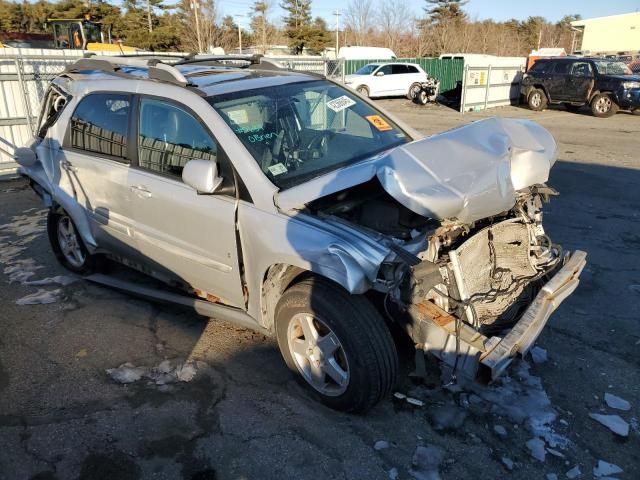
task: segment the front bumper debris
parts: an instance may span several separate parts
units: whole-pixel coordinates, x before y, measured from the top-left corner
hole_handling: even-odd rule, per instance
[[[492,380],[498,377],[507,367],[518,353],[523,357],[533,345],[555,309],[577,288],[580,275],[586,264],[586,252],[577,250],[568,259],[565,264],[544,286],[513,328],[503,337],[486,337],[430,301],[425,301],[410,307],[409,312],[413,321],[407,328],[411,336],[424,351],[433,354],[451,368],[455,368],[457,375],[463,375],[473,379]]]

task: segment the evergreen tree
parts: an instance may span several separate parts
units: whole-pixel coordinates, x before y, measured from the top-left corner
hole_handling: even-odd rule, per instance
[[[305,47],[313,35],[311,11],[311,0],[284,0],[280,5],[286,13],[284,18],[285,28],[285,33],[289,40],[288,45],[293,51],[297,55],[302,53]]]

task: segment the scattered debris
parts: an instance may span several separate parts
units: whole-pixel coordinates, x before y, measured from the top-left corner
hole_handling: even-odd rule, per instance
[[[441,447],[428,444],[425,446],[418,446],[415,451],[409,472],[415,480],[440,480],[439,467],[443,460],[445,452]]]
[[[532,438],[526,442],[526,445],[529,450],[532,457],[544,463],[546,454],[545,447],[545,442],[538,438]]]
[[[593,475],[596,477],[606,477],[620,473],[623,473],[623,470],[618,466],[614,464],[606,462],[602,460],[598,460],[597,466],[593,468]]]
[[[546,448],[546,451],[550,454],[556,457],[561,458],[565,458],[565,455],[557,450],[550,448]]]
[[[579,477],[582,473],[578,465],[577,465],[565,473],[566,477],[570,479],[573,479]]]
[[[625,421],[618,415],[609,415],[593,413],[589,413],[589,417],[597,421],[608,428],[613,432],[619,435],[624,437],[628,436],[629,432],[629,424]]]
[[[494,425],[493,429],[496,434],[502,437],[506,437],[507,435],[507,431],[505,427],[501,425]]]
[[[546,474],[546,480],[558,480],[558,478],[557,474],[553,473],[548,473],[550,474]]]
[[[630,402],[610,393],[605,393],[604,398],[605,401],[610,408],[626,411],[628,411],[632,408]]]
[[[391,480],[397,480],[399,473],[397,468],[393,467],[388,472],[388,478]]]
[[[454,405],[444,405],[435,407],[429,409],[428,417],[433,428],[437,431],[450,430],[459,428],[465,421],[467,413],[462,409]]]
[[[545,349],[538,346],[533,346],[535,347],[531,348],[530,352],[532,359],[535,364],[541,364],[547,361],[548,357],[547,355],[547,351]]]
[[[530,366],[525,360],[513,361],[512,373],[499,379],[492,385],[488,387],[477,385],[471,386],[477,395],[491,404],[491,412],[508,418],[514,425],[525,424],[531,434],[544,440],[551,448],[566,448],[570,441],[564,436],[554,431],[552,424],[556,421],[557,415],[546,392],[542,386],[540,378],[533,375],[529,372]]]
[[[155,367],[135,366],[128,362],[123,364],[116,368],[106,370],[107,374],[114,380],[119,383],[127,384],[136,382],[144,378],[148,379],[156,385],[161,386],[179,381],[186,382],[192,381],[197,372],[196,365],[191,361],[184,362],[179,360],[175,362],[168,360],[164,360]]]
[[[514,462],[510,458],[503,456],[501,459],[502,464],[510,471],[512,471],[514,467]]]
[[[410,397],[406,397],[406,399],[407,403],[420,407],[424,406],[424,402],[418,399]]]
[[[15,301],[15,303],[19,305],[26,305],[49,304],[54,303],[60,300],[63,296],[61,289],[49,290],[42,289],[38,289],[38,291],[32,294],[27,295]]]
[[[378,451],[381,450],[388,448],[389,448],[389,444],[388,442],[383,440],[378,440],[380,441],[376,441],[373,448]]]

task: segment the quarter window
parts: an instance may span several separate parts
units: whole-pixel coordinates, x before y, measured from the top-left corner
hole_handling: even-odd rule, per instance
[[[87,151],[106,155],[126,160],[126,153],[130,108],[130,99],[129,95],[113,94],[92,94],[81,100],[71,119],[71,143],[72,147]]]
[[[410,65],[407,66],[408,73],[412,73],[412,74],[416,73],[420,73],[419,72],[417,68],[417,67]]]
[[[392,73],[395,74],[404,74],[408,73],[408,69],[406,65],[398,64],[394,64],[392,67]]]
[[[215,142],[198,120],[185,111],[173,105],[156,100],[143,98],[140,105],[140,115],[138,139],[138,163],[140,167],[159,173],[180,177],[185,164],[192,159],[216,160],[217,147]]]

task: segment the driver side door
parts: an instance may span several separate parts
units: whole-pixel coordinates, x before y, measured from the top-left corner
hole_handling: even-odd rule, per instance
[[[196,290],[198,295],[211,300],[242,308],[245,303],[239,268],[235,219],[237,203],[234,193],[232,172],[222,166],[226,159],[213,136],[195,114],[177,103],[141,95],[139,102],[136,135],[136,162],[129,175],[137,246],[148,267]],[[182,171],[187,162],[193,159],[217,161],[226,185],[218,194],[202,195],[182,182]]]

